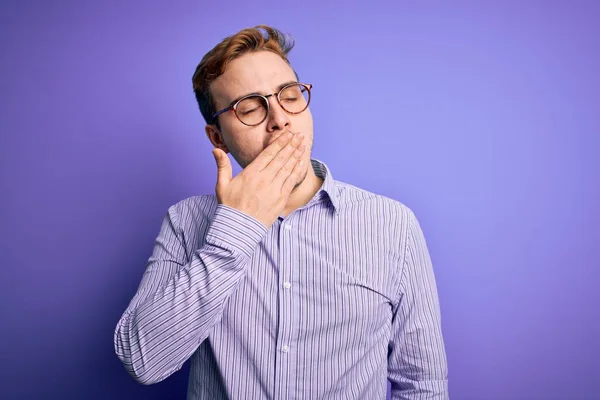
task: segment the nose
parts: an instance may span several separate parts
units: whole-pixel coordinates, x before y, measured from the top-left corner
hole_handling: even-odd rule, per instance
[[[267,124],[267,128],[269,132],[274,132],[289,129],[291,122],[290,116],[280,105],[274,95],[269,98],[270,104],[270,109]]]

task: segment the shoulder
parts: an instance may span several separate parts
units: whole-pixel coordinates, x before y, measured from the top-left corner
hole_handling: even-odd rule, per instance
[[[409,234],[418,223],[413,210],[401,201],[357,187],[347,183],[336,181],[339,199],[339,211],[338,215],[340,223],[347,227],[352,227],[354,231],[363,231],[373,238],[377,238],[390,249],[396,249],[391,251],[400,251],[407,246]]]
[[[360,188],[356,186],[336,180],[335,184],[337,188],[340,199],[340,210],[350,212],[358,210],[374,215],[387,218],[399,222],[406,222],[411,221],[415,217],[412,209],[402,202],[398,200]]]

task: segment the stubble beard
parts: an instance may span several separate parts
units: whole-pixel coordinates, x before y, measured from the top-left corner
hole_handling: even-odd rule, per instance
[[[292,190],[293,193],[299,186],[301,186],[303,182],[304,183],[308,174],[308,167],[306,167],[301,177],[297,183],[295,184],[293,189]]]

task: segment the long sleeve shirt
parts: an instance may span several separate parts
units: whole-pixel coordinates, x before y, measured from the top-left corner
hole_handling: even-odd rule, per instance
[[[310,161],[316,174],[324,180],[321,188],[307,204],[267,228],[257,220],[233,208],[218,203],[214,195],[190,197],[170,207],[163,222],[138,290],[116,326],[114,344],[116,353],[128,372],[140,383],[151,384],[164,380],[190,360],[188,399],[386,399],[388,378],[391,383],[392,399],[448,399],[447,364],[441,328],[440,308],[433,269],[423,232],[413,212],[402,203],[335,180],[324,163],[314,159]]]

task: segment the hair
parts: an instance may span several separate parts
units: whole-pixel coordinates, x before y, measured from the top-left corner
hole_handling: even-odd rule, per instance
[[[272,27],[265,25],[259,25],[255,27],[244,29],[235,34],[225,38],[204,56],[198,65],[192,77],[193,88],[195,96],[201,112],[207,124],[214,123],[212,116],[216,111],[214,100],[210,91],[210,86],[212,82],[224,73],[230,62],[247,53],[262,51],[270,51],[278,55],[291,66],[287,56],[294,46],[293,38]],[[216,126],[220,129],[217,119]]]

